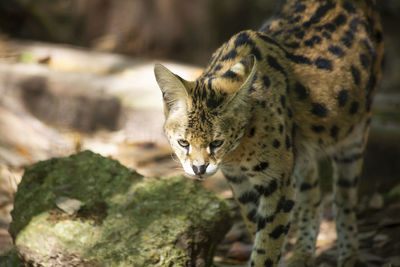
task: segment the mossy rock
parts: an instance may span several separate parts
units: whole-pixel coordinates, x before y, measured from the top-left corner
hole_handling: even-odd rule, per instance
[[[229,210],[225,202],[203,188],[200,184],[182,177],[155,179],[146,178],[114,161],[89,151],[85,151],[65,158],[57,158],[37,163],[27,168],[16,194],[14,208],[12,212],[12,222],[9,229],[22,260],[27,263],[37,266],[193,266],[211,266],[214,249],[231,225]]]

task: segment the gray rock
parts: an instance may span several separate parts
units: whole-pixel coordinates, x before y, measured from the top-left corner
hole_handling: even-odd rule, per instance
[[[205,190],[199,183],[180,177],[157,179],[146,178],[112,160],[89,151],[85,151],[65,158],[55,158],[37,163],[27,168],[16,194],[10,232],[22,261],[37,266],[211,266],[214,250],[230,226],[230,214],[226,204],[213,194]],[[65,208],[65,202],[71,202],[73,207],[69,205]]]

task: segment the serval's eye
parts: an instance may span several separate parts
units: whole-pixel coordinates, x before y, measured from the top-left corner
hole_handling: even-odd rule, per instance
[[[210,149],[215,149],[219,147],[223,144],[224,141],[222,140],[215,140],[211,142],[209,146],[210,146]]]
[[[179,141],[178,139],[178,143],[181,147],[185,148],[188,148],[189,146],[189,142],[187,140],[181,139]]]

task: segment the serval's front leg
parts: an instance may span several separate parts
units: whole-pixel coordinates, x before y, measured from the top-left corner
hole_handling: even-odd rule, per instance
[[[268,176],[252,177],[251,180],[246,177],[233,177],[226,175],[231,186],[236,199],[241,207],[241,211],[251,234],[255,237],[250,262],[250,266],[260,267],[269,266],[278,266],[285,237],[290,227],[290,217],[291,211],[294,205],[295,193],[293,181],[290,174],[283,174],[278,178],[268,178]]]
[[[260,195],[257,213],[257,231],[255,237],[253,250],[251,258],[251,262],[252,266],[277,266],[279,263],[285,238],[290,228],[290,217],[292,209],[295,203],[295,191],[293,185],[293,179],[287,177],[283,182],[272,179],[265,185],[256,185],[255,187]]]

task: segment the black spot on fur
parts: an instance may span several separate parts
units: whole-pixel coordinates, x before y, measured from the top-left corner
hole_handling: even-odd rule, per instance
[[[266,254],[266,251],[263,249],[257,249],[256,252],[258,254]]]
[[[326,38],[327,39],[331,39],[331,34],[326,31],[323,31],[322,34],[322,36]]]
[[[342,14],[338,14],[340,15],[337,15],[333,21],[334,24],[338,27],[346,23],[347,19],[346,15]]]
[[[264,267],[270,267],[274,266],[274,262],[270,259],[266,259],[268,260],[265,260],[264,265]]]
[[[348,97],[348,90],[342,89],[343,90],[339,91],[338,96],[338,103],[340,107],[346,106],[344,105],[347,103]]]
[[[292,61],[298,64],[306,64],[310,65],[311,64],[311,60],[309,58],[305,57],[306,56],[292,54],[288,52],[286,52],[286,57]]]
[[[254,55],[257,59],[257,60],[261,60],[262,58],[261,54],[259,50],[254,42],[250,37],[248,33],[244,32],[241,32],[236,38],[234,42],[235,47],[241,46],[243,45],[247,45],[251,47],[251,49],[250,53]]]
[[[281,123],[279,126],[279,133],[282,134],[283,133],[283,129],[284,127]]]
[[[270,84],[270,80],[268,76],[264,75],[262,78],[263,82],[263,85],[267,88],[269,88]]]
[[[277,59],[269,55],[267,57],[268,64],[275,69],[282,73],[286,78],[286,73],[283,68],[278,62]]]
[[[358,85],[360,84],[360,72],[358,68],[353,65],[351,67],[351,71],[354,81],[355,84]]]
[[[294,89],[299,100],[303,100],[307,98],[308,97],[308,93],[307,90],[301,83],[297,82],[296,83]]]
[[[264,266],[265,267],[272,267],[274,263],[271,259],[267,259],[266,261],[265,259]]]
[[[370,62],[368,56],[364,54],[360,54],[360,62],[362,66],[366,69],[368,69],[368,68],[370,64]]]
[[[320,42],[322,41],[321,37],[317,36],[318,35],[313,35],[312,37],[306,40],[305,39],[304,45],[311,47],[315,46],[313,45],[316,44],[322,43]]]
[[[295,37],[299,39],[302,39],[304,36],[304,31],[299,31],[295,33]]]
[[[315,64],[317,67],[317,68],[321,69],[332,70],[332,62],[328,59],[322,58],[320,57],[316,59]]]
[[[308,183],[304,182],[300,185],[300,192],[303,192],[311,189],[318,185],[318,183],[317,182],[313,184]]]
[[[223,78],[236,79],[238,78],[238,75],[234,72],[231,70],[229,70],[225,72],[222,76]]]
[[[286,91],[289,92],[289,83],[286,71],[283,68],[277,61],[276,58],[273,57],[269,55],[267,57],[267,61],[269,65],[278,71],[284,76],[286,85]]]
[[[288,135],[286,135],[285,142],[287,151],[288,150],[289,150],[291,146],[291,143]]]
[[[330,53],[331,52],[334,56],[335,55],[339,57],[342,57],[344,54],[343,50],[338,46],[334,45],[330,45],[328,49]]]
[[[278,225],[270,234],[269,232],[269,236],[274,239],[277,239],[281,237],[279,236],[286,234],[288,231],[290,227],[290,224],[286,225],[288,226],[280,225]]]
[[[272,33],[273,38],[274,37],[275,37],[283,33],[285,31],[281,30],[279,30]]]
[[[251,41],[249,34],[245,32],[241,32],[236,38],[234,42],[234,44],[236,47],[238,46],[250,44],[254,45],[254,43],[252,39]]]
[[[291,43],[287,43],[283,44],[287,47],[292,48],[296,49],[294,48],[299,48],[300,46],[299,42],[289,42]]]
[[[275,214],[278,213],[283,210],[286,213],[291,211],[295,204],[296,203],[292,200],[287,200],[283,195],[278,202],[275,212]]]
[[[263,41],[273,44],[281,49],[283,49],[280,44],[273,39],[271,38],[267,35],[260,33],[258,33],[258,37],[262,39]]]
[[[355,13],[356,11],[354,7],[351,3],[351,2],[348,1],[344,3],[343,6],[343,7],[347,12],[351,13]]]
[[[273,144],[273,145],[275,148],[279,148],[280,146],[280,142],[276,139],[274,139]]]
[[[214,90],[210,90],[206,100],[206,104],[208,108],[213,109],[217,107],[222,104],[223,100],[224,102],[224,97],[222,96],[218,96],[216,95]]]
[[[331,23],[328,23],[324,25],[323,28],[330,32],[334,32],[336,29],[336,28],[335,24]]]
[[[261,59],[262,61],[262,56],[260,50],[255,46],[253,47],[252,48],[250,53],[254,55],[256,58],[256,59],[260,61]]]
[[[286,97],[283,95],[281,95],[280,98],[281,104],[284,109],[286,106]]]
[[[315,133],[320,133],[324,131],[325,129],[325,127],[321,125],[312,125],[311,127],[312,131],[317,132]]]
[[[309,20],[303,23],[303,26],[307,28],[308,27],[309,27],[313,24],[315,24],[319,22],[323,16],[325,16],[327,12],[335,7],[335,5],[330,1],[329,0],[326,4],[319,6],[315,13],[312,16]]]
[[[359,107],[359,103],[357,101],[353,101],[351,104],[349,111],[350,114],[354,114],[357,113]]]
[[[269,223],[273,221],[275,216],[273,215],[263,218],[260,216],[258,216],[257,221],[257,231],[259,231],[265,228],[266,223]]]
[[[259,194],[264,196],[267,197],[269,196],[277,190],[278,186],[277,182],[274,180],[272,180],[268,185],[268,186],[259,185],[255,185],[255,188],[256,190]]]
[[[250,129],[249,136],[249,137],[253,137],[255,134],[255,129],[256,131],[255,127],[253,127]]]
[[[236,50],[234,49],[233,49],[230,51],[222,57],[221,58],[221,59],[219,60],[224,61],[236,58],[237,54]]]
[[[302,18],[302,16],[298,15],[293,18],[291,20],[292,23],[296,23],[300,21]]]
[[[287,108],[287,113],[289,118],[292,118],[293,116],[292,110],[289,108]]]
[[[258,203],[259,197],[260,196],[256,193],[251,191],[246,191],[248,192],[244,192],[238,199],[239,202],[243,204],[252,203]]]
[[[248,220],[255,223],[257,222],[257,211],[256,209],[252,209],[247,215]]]
[[[330,136],[335,139],[337,139],[339,131],[339,128],[335,125],[333,125],[330,130]]]
[[[348,48],[350,48],[353,42],[354,38],[354,34],[349,30],[344,33],[344,34],[345,35],[340,38],[341,43],[347,47]]]
[[[312,108],[311,110],[312,114],[313,114],[319,117],[326,117],[328,114],[328,110],[325,104],[319,103],[312,103]]]
[[[259,164],[253,167],[253,171],[259,172],[265,170],[267,167],[268,169],[269,163],[267,162],[260,162]]]
[[[357,31],[357,28],[360,22],[360,19],[357,17],[356,17],[352,19],[349,24],[349,28],[354,32]]]

